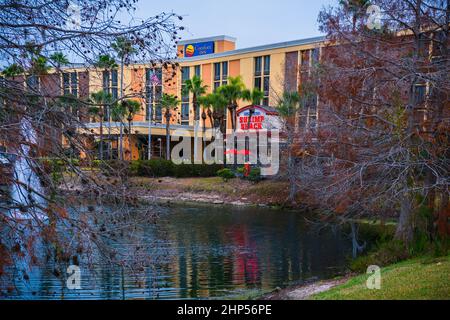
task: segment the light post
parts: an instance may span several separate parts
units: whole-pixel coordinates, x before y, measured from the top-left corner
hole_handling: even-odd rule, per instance
[[[159,156],[161,160],[162,157],[162,139],[160,138],[158,138],[159,146],[159,151],[160,155]]]
[[[152,116],[152,107],[151,103],[148,103],[148,160],[151,160],[152,154],[152,149],[151,138],[152,140],[151,130],[152,122],[151,124]]]

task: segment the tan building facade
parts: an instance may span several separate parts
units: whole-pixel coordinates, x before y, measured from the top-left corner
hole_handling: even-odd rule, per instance
[[[171,117],[171,135],[176,135],[178,129],[185,129],[193,136],[194,114],[191,96],[183,96],[182,87],[185,80],[190,79],[195,75],[199,76],[207,87],[207,93],[211,93],[218,87],[227,83],[229,77],[241,76],[244,84],[248,89],[257,88],[264,92],[264,98],[261,102],[262,106],[276,106],[279,96],[286,90],[297,90],[301,80],[300,66],[309,65],[320,58],[321,48],[324,44],[324,37],[318,37],[241,49],[236,49],[236,39],[226,35],[178,42],[178,59],[172,64],[140,64],[125,66],[123,77],[123,96],[140,102],[142,108],[133,117],[131,128],[131,146],[126,135],[123,144],[126,151],[126,158],[134,160],[148,158],[148,141],[150,128],[152,144],[152,156],[158,157],[165,155],[165,123],[164,110],[159,106],[158,101],[163,93],[175,95],[182,101]],[[119,97],[121,89],[121,67],[113,70],[89,69],[88,80],[89,93],[97,92],[102,90],[108,92],[114,97]],[[115,137],[120,134],[120,125],[107,114],[104,119],[104,134]],[[99,132],[99,120],[91,117],[86,124],[92,134],[98,136]],[[317,120],[318,116],[317,107],[309,115]],[[240,100],[239,109],[248,106],[249,102]],[[211,122],[207,118],[200,126],[211,127]],[[117,142],[112,142],[110,148],[117,149]],[[227,126],[230,127],[230,115],[227,115]]]

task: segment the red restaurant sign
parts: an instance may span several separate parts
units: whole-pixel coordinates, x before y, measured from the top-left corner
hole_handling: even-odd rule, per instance
[[[260,130],[262,129],[262,125],[264,121],[265,117],[264,115],[257,115],[251,117],[250,122],[249,120],[249,116],[240,116],[239,119],[240,129],[243,130]]]
[[[268,125],[274,121],[273,117],[277,118],[278,114],[277,112],[266,108],[262,106],[248,106],[241,109],[237,111],[238,129],[239,131],[256,130],[269,129]]]

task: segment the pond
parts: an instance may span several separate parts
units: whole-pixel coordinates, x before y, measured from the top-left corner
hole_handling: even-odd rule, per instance
[[[50,266],[33,267],[28,283],[19,282],[15,284],[17,288],[12,295],[5,297],[15,299],[191,299],[230,298],[254,294],[295,283],[301,283],[307,280],[331,277],[345,268],[347,259],[351,252],[351,242],[347,235],[338,228],[323,228],[319,230],[308,223],[302,213],[264,208],[245,208],[213,206],[178,206],[165,209],[159,218],[157,226],[144,226],[141,231],[144,238],[154,244],[153,254],[158,257],[151,268],[144,269],[138,277],[119,268],[100,264],[92,270],[85,270],[81,264],[81,290],[69,290],[64,282],[55,277]],[[123,243],[125,250],[127,244]]]

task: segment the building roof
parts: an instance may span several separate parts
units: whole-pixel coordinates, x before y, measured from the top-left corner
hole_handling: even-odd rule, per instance
[[[207,59],[211,59],[230,56],[261,51],[281,48],[292,47],[300,45],[310,44],[322,42],[326,40],[326,36],[318,36],[320,37],[315,37],[284,42],[277,43],[258,46],[228,51],[212,54],[198,56],[186,58],[180,58],[176,60],[179,62],[185,62],[198,61]],[[192,41],[188,42],[192,44]]]
[[[242,54],[262,51],[274,49],[293,47],[297,46],[322,42],[326,40],[325,35],[316,37],[301,39],[296,40],[263,45],[239,49],[227,51],[219,53],[210,54],[191,57],[185,58],[180,58],[174,60],[177,62],[193,62],[198,61],[218,58],[225,57]],[[237,39],[224,35],[219,36],[181,41],[178,42],[179,45],[189,44],[191,43],[212,41],[221,40],[235,41]],[[92,64],[82,63],[73,63],[63,67],[60,69],[69,69],[86,67],[87,68],[92,67]],[[149,61],[135,63],[138,65],[142,65],[149,64]]]
[[[225,35],[218,35],[220,36],[215,36],[202,38],[183,40],[178,42],[178,45],[183,45],[196,43],[214,41],[227,41],[236,42],[237,39],[233,37]]]

